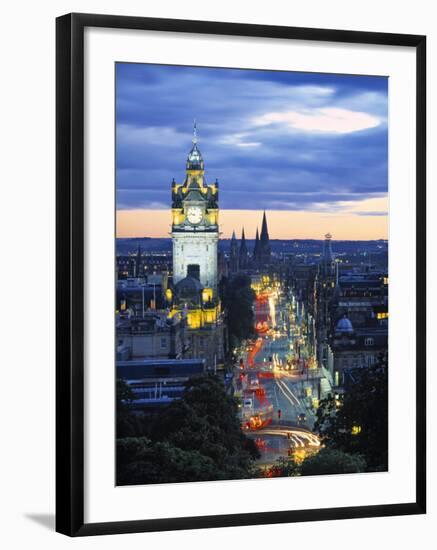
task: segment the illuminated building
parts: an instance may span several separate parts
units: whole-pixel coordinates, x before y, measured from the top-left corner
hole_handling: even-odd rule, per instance
[[[386,326],[388,321],[388,279],[385,272],[347,272],[338,277],[335,291],[332,303],[333,317],[336,320],[346,314],[356,328],[371,326]]]
[[[197,265],[199,269],[199,279],[202,286],[212,288],[215,297],[217,292],[218,272],[218,256],[217,249],[219,236],[218,217],[219,213],[218,204],[218,181],[212,184],[206,184],[204,162],[197,145],[197,130],[194,126],[193,144],[186,163],[186,174],[183,184],[177,184],[173,179],[172,186],[172,226],[173,260],[173,283],[176,284],[188,275],[188,265]]]
[[[140,278],[147,277],[148,274],[167,274],[171,269],[171,251],[153,252],[143,252],[139,246],[135,253],[117,253],[116,260],[116,276],[118,280],[129,278]]]
[[[329,232],[325,236],[323,251],[321,266],[322,274],[327,277],[333,276],[335,271],[335,263],[332,250],[332,242],[331,244],[332,236]]]
[[[336,386],[343,386],[345,373],[350,370],[358,368],[370,367],[378,362],[382,354],[387,351],[388,337],[387,326],[376,324],[368,326],[354,327],[350,319],[345,315],[337,321],[328,342],[327,368],[332,375]]]
[[[123,312],[129,312],[132,317],[141,317],[149,310],[158,310],[165,307],[165,301],[164,290],[167,286],[167,273],[162,274],[150,275],[142,278],[133,278],[121,279],[117,281],[116,292],[116,310]]]
[[[369,265],[358,265],[339,272],[339,262],[335,261],[332,250],[332,235],[326,234],[318,272],[315,279],[314,291],[315,323],[315,337],[318,365],[325,368],[335,386],[343,386],[345,373],[356,368],[368,367],[378,362],[381,354],[387,352],[388,330],[388,279],[385,272],[372,271]]]
[[[213,370],[224,363],[224,328],[217,288],[218,282],[218,241],[219,237],[218,220],[219,213],[218,198],[218,182],[211,184],[206,183],[203,159],[197,145],[197,133],[195,125],[192,147],[187,159],[185,180],[182,184],[172,183],[172,207],[173,283],[174,293],[169,302],[170,310],[169,317],[179,314],[186,324],[184,358],[204,358],[208,369]]]

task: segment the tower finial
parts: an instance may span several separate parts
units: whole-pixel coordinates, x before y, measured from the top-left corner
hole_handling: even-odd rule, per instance
[[[193,144],[196,144],[198,140],[197,139],[197,126],[196,119],[194,119],[193,133],[193,137],[192,140]]]

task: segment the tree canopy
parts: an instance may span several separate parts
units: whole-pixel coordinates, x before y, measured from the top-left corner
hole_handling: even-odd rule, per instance
[[[385,471],[388,466],[388,382],[387,361],[386,357],[381,357],[380,362],[372,367],[356,369],[351,373],[351,380],[343,396],[340,400],[331,395],[320,402],[315,427],[326,446],[349,453],[357,453],[365,458],[367,465],[367,471]]]
[[[122,433],[118,433],[117,450],[117,484],[130,484],[248,478],[252,476],[253,460],[258,457],[258,451],[255,444],[245,436],[241,430],[236,399],[227,394],[221,381],[216,376],[206,375],[189,380],[187,384],[182,399],[173,402],[158,414],[153,417],[129,424],[129,429],[136,428],[136,437],[122,437]]]
[[[117,485],[133,484],[166,483],[186,481],[198,481],[216,479],[216,468],[213,460],[196,451],[185,451],[167,442],[153,442],[145,437],[135,438],[131,437],[117,440]]]
[[[323,448],[320,452],[305,459],[300,466],[299,471],[300,475],[317,475],[336,474],[357,473],[364,472],[366,467],[366,463],[363,457],[357,453],[353,454],[344,452],[336,449]]]
[[[251,287],[251,279],[247,275],[239,274],[230,279],[223,278],[220,287],[220,292],[226,315],[226,323],[228,328],[230,341],[232,346],[238,345],[241,340],[249,338],[254,335],[254,317],[253,306],[255,298],[255,293]]]
[[[336,449],[326,448],[322,448],[318,453],[308,456],[303,460],[296,461],[293,456],[287,458],[281,457],[266,471],[261,471],[262,477],[289,477],[313,475],[342,474],[351,473],[360,473],[366,471],[366,463],[364,458],[360,455],[356,453],[347,453]]]

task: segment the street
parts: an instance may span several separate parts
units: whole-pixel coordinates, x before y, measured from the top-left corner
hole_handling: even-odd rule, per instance
[[[255,316],[258,335],[255,340],[246,342],[244,347],[239,350],[236,390],[242,398],[242,425],[248,436],[254,439],[261,454],[260,464],[272,464],[277,458],[289,456],[291,452],[305,456],[305,453],[317,451],[320,446],[320,440],[312,431],[315,421],[314,400],[318,394],[318,385],[321,374],[318,368],[311,368],[315,363],[308,350],[300,322],[300,316],[296,314],[294,300],[284,298],[279,291],[258,294],[255,304]]]

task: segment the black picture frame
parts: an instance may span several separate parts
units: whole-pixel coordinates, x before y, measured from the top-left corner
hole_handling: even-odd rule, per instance
[[[250,525],[418,514],[426,512],[426,406],[425,402],[426,388],[425,368],[426,360],[426,189],[426,36],[229,23],[88,14],[68,14],[56,19],[56,179],[57,183],[56,250],[57,287],[56,292],[56,462],[56,531],[71,536],[77,536]],[[84,523],[84,218],[84,31],[85,27],[98,27],[222,35],[385,45],[415,48],[417,64],[416,85],[416,262],[416,435],[416,500],[405,503],[334,508],[155,519],[100,523]]]

